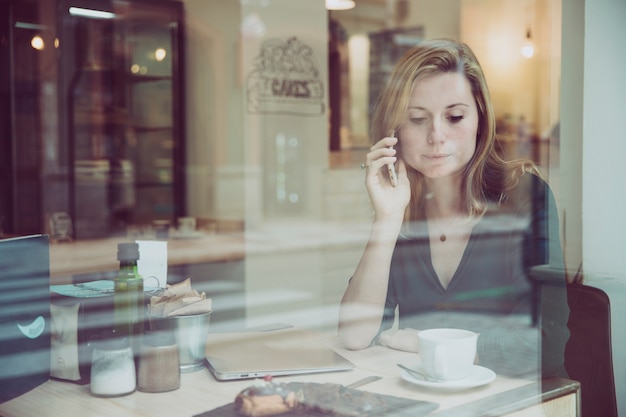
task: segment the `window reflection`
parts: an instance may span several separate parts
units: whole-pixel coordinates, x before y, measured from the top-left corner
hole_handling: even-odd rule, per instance
[[[189,2],[183,26],[177,11],[150,7],[135,9],[126,2],[113,2],[115,14],[103,19],[65,15],[44,23],[59,23],[57,34],[13,26],[15,39],[29,47],[11,50],[16,121],[11,144],[3,143],[0,172],[0,234],[17,235],[59,229],[59,243],[53,243],[52,257],[75,267],[53,269],[53,281],[109,279],[117,264],[107,251],[120,240],[168,238],[171,263],[167,278],[175,281],[191,276],[215,298],[215,329],[286,321],[331,333],[336,331],[338,304],[367,239],[373,211],[363,185],[364,172],[359,169],[371,144],[369,120],[380,82],[386,81],[383,69],[393,64],[408,44],[427,38],[443,36],[465,40],[475,46],[492,87],[497,119],[498,145],[507,158],[528,157],[544,169],[548,179],[554,178],[558,168],[558,93],[558,46],[549,54],[545,46],[559,43],[545,33],[558,33],[550,18],[536,23],[551,30],[532,32],[536,55],[523,61],[520,52],[526,22],[517,22],[517,10],[511,1],[497,12],[490,2],[462,2],[458,10],[442,12],[418,2],[402,2],[403,14],[390,10],[385,2],[363,2],[351,11],[311,13],[292,4],[282,15],[267,2],[234,2],[214,13],[197,2]],[[285,120],[273,116],[249,114],[245,100],[251,58],[258,56],[264,37],[281,38],[284,15],[312,18],[295,33],[315,48],[320,85],[330,88],[321,119],[310,116]],[[197,219],[197,233],[179,233],[178,218],[191,215]],[[39,24],[43,17],[18,7],[22,20]],[[327,51],[326,24],[336,41]],[[61,65],[52,58],[54,41],[58,43]],[[465,319],[480,321],[479,332],[488,327],[481,316]],[[537,1],[537,15],[551,2]],[[9,111],[3,107],[2,121],[9,125]],[[41,36],[34,50],[33,36]],[[492,24],[494,33],[483,31]]]

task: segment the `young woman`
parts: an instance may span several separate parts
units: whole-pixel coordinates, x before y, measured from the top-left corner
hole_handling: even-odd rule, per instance
[[[566,325],[568,314],[563,275],[561,291],[557,291],[550,303],[554,310],[548,319],[537,320],[538,292],[530,277],[532,267],[539,265],[549,265],[562,271],[563,266],[556,208],[551,190],[541,178],[537,167],[529,160],[505,161],[497,152],[494,114],[484,74],[474,54],[466,45],[449,40],[421,41],[401,58],[378,102],[372,119],[372,134],[377,140],[367,155],[365,183],[375,212],[368,244],[344,294],[340,310],[339,333],[348,348],[361,349],[378,340],[395,348],[417,350],[415,330],[437,327],[461,327],[479,332],[478,361],[500,373],[520,374],[537,368],[540,342],[543,346],[543,374],[562,375],[562,356],[568,333]],[[397,311],[400,330],[397,334],[378,336],[392,325]],[[392,163],[397,170],[397,184],[392,184],[388,169]]]

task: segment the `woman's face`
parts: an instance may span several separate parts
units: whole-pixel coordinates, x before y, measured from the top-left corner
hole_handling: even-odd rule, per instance
[[[407,164],[420,172],[427,178],[438,178],[460,174],[472,157],[476,148],[476,141],[478,126],[478,110],[468,81],[462,73],[443,73],[426,77],[417,81],[412,90],[405,120],[401,126],[398,135],[402,150],[402,157]]]

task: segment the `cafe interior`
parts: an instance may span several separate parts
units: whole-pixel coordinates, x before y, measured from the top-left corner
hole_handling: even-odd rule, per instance
[[[617,0],[334,0],[207,0],[0,0],[0,267],[0,325],[5,336],[17,313],[32,320],[75,303],[73,355],[46,322],[43,346],[33,350],[34,360],[18,358],[42,333],[16,341],[0,334],[0,416],[81,415],[157,416],[174,413],[195,416],[233,402],[236,393],[253,382],[249,379],[233,382],[218,381],[204,364],[192,372],[180,372],[180,388],[156,394],[137,391],[109,399],[94,394],[90,331],[95,316],[112,314],[114,283],[119,272],[118,243],[137,242],[141,254],[138,263],[147,296],[185,283],[211,301],[207,343],[229,334],[305,330],[335,341],[340,301],[368,241],[373,214],[361,166],[375,138],[369,136],[371,110],[396,61],[409,47],[426,39],[449,38],[466,43],[476,53],[487,78],[497,122],[497,145],[507,158],[529,158],[538,165],[556,197],[568,287],[584,288],[601,300],[600,310],[580,310],[569,291],[570,315],[588,323],[582,335],[584,369],[553,386],[541,381],[531,396],[526,384],[499,376],[486,387],[440,392],[401,380],[398,368],[371,364],[390,355],[380,345],[357,352],[336,348],[357,366],[349,372],[289,376],[286,380],[347,383],[374,372],[384,377],[363,389],[439,404],[435,415],[525,415],[626,416],[626,333],[622,322],[626,314],[626,226],[623,214],[626,143],[620,109],[626,108],[626,82],[621,71],[626,65],[625,1]],[[57,361],[74,355],[75,373],[67,373]],[[412,361],[406,352],[392,352],[391,360]],[[38,294],[46,301],[44,312],[39,311]],[[44,370],[36,368],[43,354]]]

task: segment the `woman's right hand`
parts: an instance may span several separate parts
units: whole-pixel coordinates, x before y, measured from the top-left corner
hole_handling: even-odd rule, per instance
[[[367,190],[377,218],[386,218],[398,216],[402,218],[410,199],[410,187],[404,162],[396,157],[396,149],[391,148],[397,143],[398,139],[394,137],[385,137],[380,140],[370,148],[370,152],[366,156],[366,177],[365,182]],[[397,186],[392,186],[388,172],[388,164],[395,164],[398,181]]]
[[[419,352],[419,343],[417,335],[420,331],[410,328],[402,328],[404,329],[390,330],[384,332],[379,336],[378,343],[393,349],[411,352]]]
[[[342,299],[339,317],[339,334],[348,349],[361,349],[369,346],[378,333],[383,317],[391,262],[397,238],[401,228],[405,210],[410,200],[410,187],[404,162],[396,158],[396,150],[392,148],[397,142],[397,138],[385,137],[371,147],[366,159],[366,187],[375,212],[375,217],[368,243],[346,290]],[[391,184],[387,164],[396,163],[398,183],[395,187]]]

